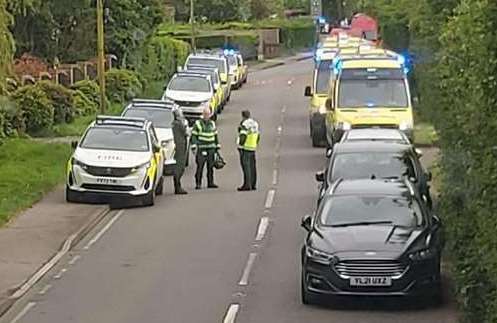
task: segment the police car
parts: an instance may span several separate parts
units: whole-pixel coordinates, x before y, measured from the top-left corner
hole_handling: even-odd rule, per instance
[[[87,129],[79,142],[73,142],[74,152],[67,164],[66,197],[67,202],[81,202],[95,199],[99,202],[116,201],[127,201],[131,198],[135,200],[140,204],[146,206],[154,205],[155,196],[163,194],[163,171],[164,159],[162,149],[151,121],[140,118],[99,116]]]
[[[135,99],[123,110],[122,117],[143,118],[152,122],[156,132],[158,141],[159,141],[162,147],[164,156],[164,175],[168,176],[173,175],[175,169],[176,163],[175,155],[176,151],[172,127],[174,119],[174,111],[177,110],[181,111],[173,102],[169,102],[158,100]],[[184,154],[188,157],[188,149]],[[186,124],[187,127],[187,119],[183,119]]]

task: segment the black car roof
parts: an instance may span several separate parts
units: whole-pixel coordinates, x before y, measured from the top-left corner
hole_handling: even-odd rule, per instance
[[[345,153],[350,153],[373,152],[385,152],[402,153],[411,150],[413,146],[406,144],[386,142],[359,141],[355,142],[338,143],[334,145],[333,152],[334,154]]]
[[[328,195],[338,196],[363,195],[388,196],[403,196],[407,197],[415,195],[415,191],[411,184],[406,179],[405,181],[399,180],[386,180],[382,179],[377,180],[367,179],[355,179],[353,180],[339,180],[328,190]]]

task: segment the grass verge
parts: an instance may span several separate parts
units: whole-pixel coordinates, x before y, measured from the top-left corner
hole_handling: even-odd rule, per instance
[[[17,213],[24,209],[29,207],[42,198],[44,194],[52,190],[55,186],[63,181],[64,177],[64,171],[66,162],[70,155],[72,150],[69,144],[51,144],[36,142],[26,139],[8,139],[3,144],[0,149],[0,225],[4,224]]]

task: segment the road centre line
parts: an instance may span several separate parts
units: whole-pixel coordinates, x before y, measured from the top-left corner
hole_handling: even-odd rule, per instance
[[[227,312],[224,318],[223,323],[234,323],[236,319],[238,312],[240,308],[240,304],[231,304],[229,307]]]
[[[258,241],[259,241],[263,240],[269,224],[269,218],[265,216],[261,218],[259,224],[258,229],[255,240]]]
[[[257,255],[258,254],[253,252],[251,253],[250,253],[248,258],[247,263],[245,267],[241,278],[238,284],[238,285],[243,286],[247,286],[248,284],[249,277],[253,266],[255,262]]]
[[[14,318],[11,322],[11,323],[15,323],[17,322],[25,316],[29,311],[32,308],[36,305],[36,302],[29,302],[18,315],[14,317]]]
[[[277,185],[278,181],[278,169],[274,169],[273,172],[272,184],[273,186]]]
[[[91,239],[88,243],[88,244],[82,249],[87,250],[101,238],[111,227],[123,214],[124,212],[124,210],[120,210],[102,229],[95,237]]]
[[[265,208],[268,209],[272,207],[275,195],[275,191],[276,190],[272,189],[268,191],[265,204]]]
[[[65,268],[61,269],[54,277],[54,279],[58,279],[62,278],[62,276],[66,271],[67,273],[67,269]]]

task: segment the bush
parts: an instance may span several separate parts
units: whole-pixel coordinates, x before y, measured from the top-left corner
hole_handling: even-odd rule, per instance
[[[281,42],[285,48],[290,49],[296,49],[309,48],[314,45],[315,31],[315,27],[313,26],[309,27],[305,26],[293,26],[289,27],[285,27],[281,28]]]
[[[77,91],[73,91],[73,103],[76,111],[79,116],[86,116],[93,115],[98,111],[99,105],[89,98],[86,94],[79,90],[75,90]]]
[[[24,130],[23,126],[22,115],[20,111],[16,105],[8,98],[4,96],[0,96],[0,137],[11,137],[16,136],[18,131],[22,131]]]
[[[37,86],[32,85],[28,85],[20,88],[15,92],[12,97],[20,110],[22,118],[19,122],[23,123],[19,125],[21,128],[26,130],[28,134],[35,134],[52,127],[54,119],[54,107],[51,101],[45,92]]]
[[[118,103],[123,103],[132,99],[140,95],[143,90],[143,86],[138,77],[136,73],[132,71],[123,69],[112,69],[107,71],[105,75],[106,79],[106,84],[107,96],[110,101]]]
[[[51,103],[54,108],[54,124],[66,123],[73,121],[77,113],[74,105],[73,98],[73,91],[64,87],[64,86],[54,83],[50,81],[39,81],[35,86],[45,92],[47,96],[51,101]]]
[[[100,88],[97,82],[90,80],[83,80],[77,82],[73,84],[71,88],[76,91],[81,91],[86,97],[88,99],[93,102],[94,105],[99,105],[100,99]]]

